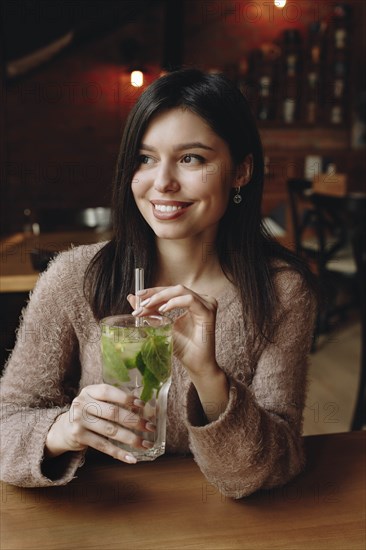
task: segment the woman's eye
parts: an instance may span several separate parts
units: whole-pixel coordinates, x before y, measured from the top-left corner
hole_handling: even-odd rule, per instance
[[[138,164],[151,164],[153,162],[152,158],[146,155],[139,155],[138,160]]]
[[[187,154],[182,158],[182,162],[185,164],[199,164],[205,161],[204,160],[200,155]]]

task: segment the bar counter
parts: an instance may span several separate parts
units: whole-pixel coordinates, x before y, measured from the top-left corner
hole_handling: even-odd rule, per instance
[[[0,240],[0,293],[27,292],[33,290],[39,276],[39,272],[32,266],[30,255],[31,251],[36,250],[46,250],[52,253],[68,250],[71,258],[73,253],[70,247],[87,244],[105,241],[109,239],[111,234],[110,231],[97,232],[95,231],[67,231],[63,232],[46,233],[38,235],[28,235],[21,233],[16,233]]]

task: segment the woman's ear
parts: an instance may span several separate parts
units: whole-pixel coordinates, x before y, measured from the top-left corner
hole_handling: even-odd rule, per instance
[[[253,169],[253,154],[248,154],[240,165],[236,168],[236,175],[235,179],[233,183],[233,187],[240,187],[244,186],[249,183],[252,177]]]

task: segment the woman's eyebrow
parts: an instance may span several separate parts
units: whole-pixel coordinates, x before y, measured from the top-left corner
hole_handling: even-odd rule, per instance
[[[153,152],[157,150],[155,148],[150,146],[146,144],[141,143],[140,148],[142,150],[150,151]]]
[[[193,148],[200,148],[212,151],[214,151],[214,149],[200,142],[189,142],[187,143],[178,144],[172,148],[176,151],[178,151]]]
[[[194,148],[199,148],[207,150],[214,151],[214,149],[200,142],[187,142],[189,143],[184,143],[178,144],[172,149],[175,151],[179,151]],[[157,149],[153,147],[143,143],[142,142],[139,149],[149,151],[153,152]]]

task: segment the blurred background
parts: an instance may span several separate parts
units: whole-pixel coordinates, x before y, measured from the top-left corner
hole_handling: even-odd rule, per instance
[[[187,65],[214,72],[223,72],[239,85],[248,98],[257,119],[265,150],[266,174],[262,211],[267,226],[281,242],[304,255],[321,279],[326,304],[319,318],[312,351],[304,430],[307,434],[350,430],[362,427],[365,386],[364,328],[365,200],[365,41],[366,3],[362,0],[336,2],[325,0],[235,0],[136,0],[132,1],[110,0],[4,0],[1,9],[1,139],[1,255],[0,304],[3,312],[1,330],[1,366],[13,345],[19,315],[40,272],[44,269],[51,255],[69,245],[108,237],[111,184],[121,135],[128,112],[146,86],[163,73]]]

